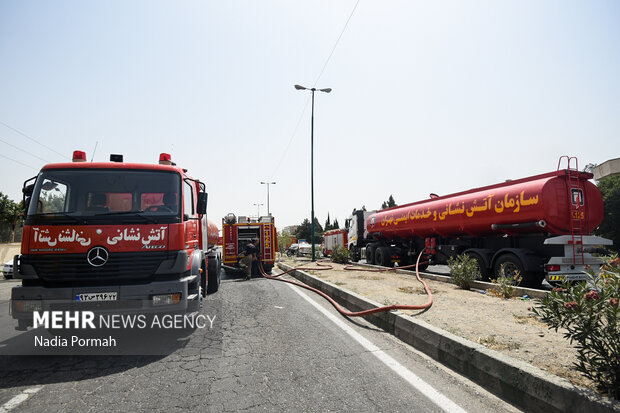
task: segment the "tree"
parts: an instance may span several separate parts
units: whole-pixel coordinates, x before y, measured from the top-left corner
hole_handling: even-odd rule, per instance
[[[620,252],[620,175],[606,177],[598,181],[598,187],[603,196],[604,208],[604,216],[602,222],[595,231],[596,235],[613,240],[613,244],[610,248]]]
[[[0,222],[4,228],[10,229],[8,234],[3,236],[3,241],[14,242],[15,232],[15,228],[22,217],[22,203],[17,203],[9,199],[7,195],[5,195],[0,192]]]
[[[381,206],[381,209],[384,209],[393,207],[397,206],[394,199],[392,195],[390,195],[388,200],[383,202]]]
[[[309,243],[311,243],[311,227],[310,220],[306,218],[300,225],[297,230],[296,234],[297,240],[305,239]],[[315,243],[320,244],[323,240],[322,234],[324,232],[322,227],[315,216]]]
[[[340,228],[337,219],[334,219],[334,221],[332,225],[332,228],[330,229],[338,229]]]
[[[330,222],[330,216],[328,212],[327,221],[326,219],[324,230],[327,231],[333,228]]]
[[[292,244],[293,239],[293,235],[287,232],[281,231],[279,232],[278,233],[278,248],[279,252],[284,253],[288,247]]]

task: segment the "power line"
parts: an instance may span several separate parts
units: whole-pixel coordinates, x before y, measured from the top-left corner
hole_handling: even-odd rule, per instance
[[[299,118],[295,128],[281,158],[269,179],[272,180],[274,175],[275,175],[282,163],[285,158],[288,151],[293,140],[296,135],[307,108],[311,98],[311,95],[308,95],[308,97]]]
[[[357,0],[357,1],[352,10],[342,30],[331,51],[320,73],[315,82],[313,87],[315,87],[322,76],[329,62],[345,31],[358,5],[360,0]]]
[[[38,156],[20,148],[10,143],[5,141],[2,139],[0,139],[0,142],[2,142],[20,151],[37,158],[47,163],[51,163],[49,161]]]
[[[4,155],[0,154],[0,157],[2,157],[9,160],[27,167],[33,169],[37,170],[37,168],[35,168],[29,165],[23,163],[14,159],[8,157]]]
[[[0,124],[1,124],[8,128],[25,137],[38,144],[55,153],[61,156],[62,158],[67,159],[68,157],[58,152],[52,148],[40,142],[24,133],[17,129],[1,121],[0,120]]]
[[[317,87],[316,86],[323,74],[335,51],[356,9],[358,5],[360,0],[357,0],[341,32],[332,49],[321,70],[319,75],[315,81],[313,87]],[[311,98],[312,97],[308,96],[307,100],[291,137],[279,162],[271,175],[271,180],[278,170],[286,155],[293,140],[296,135],[309,103]]]

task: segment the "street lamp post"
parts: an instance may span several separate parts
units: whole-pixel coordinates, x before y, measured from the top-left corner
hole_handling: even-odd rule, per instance
[[[261,182],[261,184],[266,184],[267,186],[267,198],[268,216],[272,215],[270,214],[269,201],[269,185],[272,184],[276,184],[276,182]]]
[[[310,90],[312,94],[312,103],[311,126],[311,232],[312,254],[312,261],[316,261],[315,254],[315,239],[314,198],[313,169],[313,135],[314,113],[314,92],[318,90],[319,91],[327,93],[330,93],[332,89],[330,88],[317,89],[315,88],[308,88],[298,85],[294,85],[295,89],[300,90]]]
[[[260,218],[260,206],[261,206],[265,205],[261,203],[255,203],[252,205],[257,206],[257,222]]]

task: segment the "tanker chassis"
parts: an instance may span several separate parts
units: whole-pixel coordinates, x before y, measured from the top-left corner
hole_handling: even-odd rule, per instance
[[[218,228],[206,218],[207,196],[204,183],[192,178],[182,169],[171,162],[170,155],[161,153],[159,164],[122,163],[122,155],[112,155],[109,162],[86,162],[85,152],[74,151],[73,162],[45,165],[37,176],[25,182],[23,190],[26,213],[20,256],[14,257],[14,277],[22,280],[22,285],[12,288],[12,317],[18,321],[17,330],[24,330],[33,324],[33,311],[97,309],[133,313],[154,313],[165,312],[192,313],[198,311],[202,297],[219,289],[221,254],[216,251]]]
[[[515,276],[518,272],[523,279],[521,286],[538,287],[544,279],[551,282],[584,280],[588,277],[584,270],[590,268],[597,273],[603,263],[601,258],[593,256],[594,246],[611,245],[611,240],[589,235],[603,220],[603,203],[601,193],[595,185],[588,181],[593,175],[569,167],[570,168],[440,197],[432,195],[431,199],[377,211],[354,211],[349,223],[349,249],[355,262],[364,256],[369,264],[392,267],[396,262],[400,266],[415,264],[418,254],[423,253],[421,270],[432,264],[446,264],[449,258],[461,254],[466,254],[476,259],[483,279],[495,278],[503,271],[505,276]]]

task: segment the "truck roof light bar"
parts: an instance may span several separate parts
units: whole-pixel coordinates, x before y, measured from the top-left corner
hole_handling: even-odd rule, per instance
[[[123,161],[123,155],[121,154],[111,154],[110,156],[110,160],[111,162],[115,162],[122,163]]]
[[[172,165],[171,156],[170,154],[166,153],[161,153],[159,157],[159,164],[162,165]]]
[[[86,152],[77,150],[73,152],[72,162],[85,162],[87,161]]]

